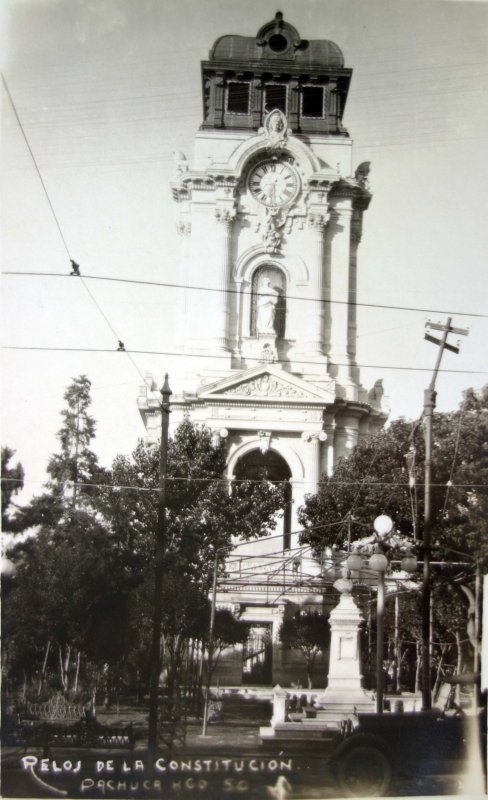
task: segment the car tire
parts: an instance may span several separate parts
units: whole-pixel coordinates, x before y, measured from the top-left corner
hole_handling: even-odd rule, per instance
[[[390,762],[386,754],[376,746],[363,744],[352,747],[341,754],[336,764],[335,772],[338,784],[343,796],[352,797],[381,796],[386,794],[391,782],[392,770]]]

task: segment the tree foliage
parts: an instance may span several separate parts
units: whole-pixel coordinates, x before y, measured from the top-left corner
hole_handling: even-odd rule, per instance
[[[327,547],[347,548],[348,543],[371,533],[373,520],[380,514],[388,514],[393,520],[397,533],[420,540],[424,498],[423,492],[425,448],[421,425],[400,419],[392,422],[389,427],[359,444],[349,458],[339,461],[332,476],[322,476],[319,492],[307,498],[305,504],[299,511],[299,519],[304,528],[301,540],[320,554]],[[485,543],[488,465],[488,386],[479,393],[468,390],[459,411],[433,415],[432,513],[433,523],[433,539],[447,556],[450,547],[486,559],[488,551]]]
[[[210,569],[217,552],[221,566],[236,537],[247,539],[265,534],[276,526],[276,512],[282,507],[284,500],[282,487],[273,486],[264,480],[256,484],[251,481],[241,481],[230,489],[223,477],[225,466],[225,451],[223,446],[213,447],[210,429],[185,420],[179,425],[169,443],[167,464],[165,569],[185,576],[208,588]],[[133,553],[139,568],[143,569],[153,559],[154,533],[157,522],[157,495],[159,484],[159,451],[157,446],[140,441],[131,457],[119,456],[115,459],[110,478],[112,486],[104,495],[103,510],[118,540]]]
[[[434,414],[433,422],[432,514],[432,574],[434,662],[439,663],[441,653],[443,668],[453,668],[471,660],[466,641],[468,601],[458,584],[472,587],[476,561],[482,569],[488,564],[488,493],[488,386],[480,392],[467,391],[459,409],[455,412]],[[359,444],[350,457],[339,462],[332,477],[323,476],[318,494],[308,497],[298,515],[304,528],[301,541],[310,545],[317,554],[322,554],[327,547],[346,552],[350,544],[371,534],[374,518],[380,514],[387,514],[393,519],[395,533],[390,542],[406,541],[416,548],[418,557],[422,557],[422,524],[424,509],[424,439],[421,425],[401,419],[393,421],[389,427]],[[418,644],[421,638],[417,609],[418,599],[411,597],[412,613],[406,614],[403,621],[410,620],[406,640]],[[386,615],[387,632],[392,633],[393,623],[391,614]]]
[[[127,596],[132,581],[108,528],[97,509],[97,497],[94,486],[106,476],[90,446],[95,433],[95,423],[88,413],[90,402],[90,382],[84,375],[74,379],[64,395],[66,407],[62,412],[63,424],[58,434],[61,450],[50,457],[47,468],[50,478],[43,493],[33,499],[20,510],[17,518],[20,527],[33,529],[29,538],[13,547],[9,554],[16,567],[4,608],[4,633],[10,661],[29,674],[40,673],[39,653],[49,651],[58,676],[58,687],[69,691],[74,667],[72,657],[75,652],[98,664],[119,659],[127,642],[126,632],[130,631]]]
[[[280,627],[279,634],[280,641],[287,647],[299,650],[305,659],[307,667],[308,688],[312,688],[314,667],[317,655],[327,649],[330,643],[330,628],[327,616],[315,610],[298,611],[293,617],[285,619]]]
[[[101,468],[91,446],[96,426],[90,414],[90,381],[82,375],[74,379],[64,395],[63,423],[59,432],[60,450],[51,456],[47,468],[50,478],[43,492],[18,512],[19,527],[31,528],[30,538],[15,545],[10,554],[17,568],[4,595],[3,619],[6,661],[14,675],[39,679],[39,686],[50,676],[53,689],[74,690],[80,676],[93,686],[110,683],[125,670],[140,683],[147,682],[154,593],[153,575],[159,482],[159,447],[139,442],[132,456],[117,456],[110,471]],[[169,441],[163,596],[162,646],[168,683],[178,684],[178,671],[190,640],[207,643],[209,618],[208,590],[216,557],[221,570],[235,537],[248,539],[272,529],[283,500],[282,490],[265,482],[242,481],[231,488],[224,479],[225,449],[213,446],[210,431],[185,420]],[[241,624],[219,612],[216,619],[215,653],[228,641],[237,641],[242,634]],[[7,451],[3,469],[8,476],[12,471],[8,463],[14,452]],[[13,492],[2,494],[5,514]],[[22,477],[20,465],[12,470]]]
[[[23,529],[39,526],[49,529],[64,523],[69,515],[76,516],[77,511],[84,510],[95,515],[98,505],[98,484],[107,481],[106,472],[99,464],[97,456],[91,448],[91,443],[95,436],[96,426],[94,419],[87,413],[91,403],[90,391],[91,383],[85,375],[73,379],[64,396],[66,406],[61,413],[63,423],[57,435],[60,443],[60,451],[50,457],[46,469],[50,477],[43,492],[20,510],[17,520]]]
[[[11,508],[13,504],[13,496],[19,492],[24,487],[24,470],[21,464],[17,463],[14,467],[8,464],[15,455],[15,451],[5,445],[1,449],[1,499],[2,521],[2,530],[5,532],[16,533],[21,530],[20,524],[15,515],[11,515]]]

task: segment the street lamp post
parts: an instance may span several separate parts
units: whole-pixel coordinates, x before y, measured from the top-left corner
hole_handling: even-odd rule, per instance
[[[383,551],[383,547],[382,542],[388,537],[393,527],[393,521],[386,515],[380,515],[375,520],[373,525],[377,538],[377,543],[374,551],[369,560],[369,567],[378,574],[377,595],[377,635],[376,658],[376,680],[377,684],[376,701],[376,709],[377,713],[383,713],[384,680],[383,669],[384,631],[383,625],[385,588],[384,579],[384,574],[388,565],[388,561]]]
[[[385,583],[384,577],[388,564],[388,559],[384,551],[384,543],[393,529],[393,522],[389,516],[382,514],[375,519],[373,525],[376,536],[376,541],[373,552],[368,561],[370,569],[377,574],[377,604],[376,609],[377,613],[376,658],[376,713],[383,713],[384,684],[383,663],[384,637],[384,623]],[[359,553],[351,553],[345,562],[349,570],[358,571],[363,567],[363,560]],[[416,559],[408,554],[402,561],[402,569],[408,572],[416,571]]]

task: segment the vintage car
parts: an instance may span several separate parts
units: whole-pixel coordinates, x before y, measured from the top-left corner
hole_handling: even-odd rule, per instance
[[[342,796],[380,796],[387,793],[394,777],[398,776],[422,778],[427,775],[461,775],[469,771],[471,775],[478,772],[480,785],[486,787],[486,705],[477,708],[473,701],[470,708],[464,709],[461,704],[455,702],[456,687],[461,683],[464,688],[472,679],[468,676],[452,678],[442,687],[432,710],[415,712],[360,713],[346,728],[343,738],[332,754],[331,765]]]

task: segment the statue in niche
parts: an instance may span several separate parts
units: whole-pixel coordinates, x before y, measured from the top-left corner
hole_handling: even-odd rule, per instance
[[[278,302],[279,294],[277,290],[272,286],[269,277],[265,276],[260,283],[257,300],[256,319],[256,332],[259,334],[271,334],[276,335],[275,325],[276,307]]]
[[[251,336],[271,336],[280,339],[284,338],[285,334],[286,308],[286,279],[281,269],[270,265],[264,265],[255,271],[252,281],[252,292],[250,330]]]

